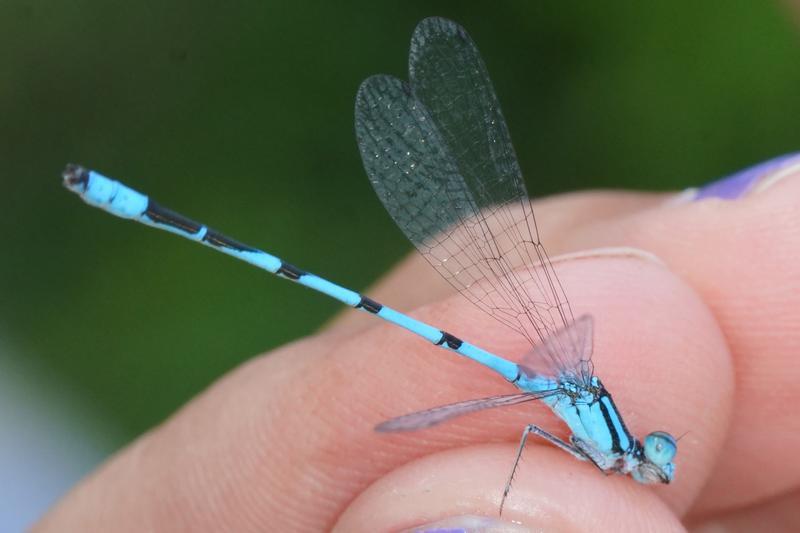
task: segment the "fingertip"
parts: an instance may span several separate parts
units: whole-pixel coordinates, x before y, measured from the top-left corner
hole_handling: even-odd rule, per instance
[[[469,531],[582,531],[643,530],[678,531],[683,530],[677,518],[661,500],[645,487],[633,484],[621,478],[607,478],[587,464],[582,464],[558,451],[544,446],[532,445],[527,448],[501,517],[498,512],[502,494],[515,452],[514,444],[488,444],[445,451],[414,460],[385,475],[360,494],[339,517],[334,531],[366,531],[427,530],[446,522],[448,528]]]

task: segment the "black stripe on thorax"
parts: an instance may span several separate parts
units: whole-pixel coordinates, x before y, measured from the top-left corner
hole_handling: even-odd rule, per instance
[[[613,407],[613,402],[609,394],[602,394],[597,400],[599,404],[601,412],[611,435],[612,439],[612,452],[617,453],[621,453],[625,450],[621,450],[620,443],[620,438],[615,425],[612,421],[607,407],[603,401],[603,398],[608,398]]]
[[[603,398],[608,398],[608,402],[616,414],[619,426],[625,434],[625,438],[628,440],[628,450],[623,450],[619,443],[619,433],[617,433],[616,427],[611,421],[611,416],[608,411],[608,407],[602,402],[600,402],[600,410],[603,414],[606,423],[611,430],[611,442],[614,452],[619,453],[628,452],[635,445],[636,440],[628,429],[614,402],[614,398],[604,389],[598,398],[598,401]]]
[[[616,406],[612,396],[606,392],[607,397],[609,402],[617,415],[617,417],[619,424],[627,439],[630,444],[637,441],[627,428],[623,419],[621,416],[619,411]],[[628,451],[627,449],[623,451]]]

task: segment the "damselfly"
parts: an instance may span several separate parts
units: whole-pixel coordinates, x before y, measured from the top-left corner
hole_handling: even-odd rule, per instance
[[[117,215],[178,234],[310,288],[404,328],[432,342],[491,368],[522,392],[460,402],[394,418],[375,427],[380,432],[419,430],[467,413],[536,400],[544,401],[572,432],[568,442],[531,423],[525,427],[500,506],[501,512],[528,436],[533,433],[606,473],[630,474],[638,483],[668,483],[673,480],[676,440],[668,433],[655,431],[640,441],[629,432],[608,391],[594,374],[592,362],[593,322],[589,314],[575,318],[560,282],[540,240],[535,218],[503,115],[484,64],[473,41],[462,27],[449,20],[431,18],[423,20],[413,32],[409,57],[409,83],[386,75],[372,76],[362,83],[356,98],[355,127],[363,163],[375,191],[398,226],[434,268],[474,305],[527,339],[532,349],[517,363],[504,359],[457,337],[294,266],[167,209],[125,185],[77,165],[68,165],[63,174],[64,184],[90,204]]]

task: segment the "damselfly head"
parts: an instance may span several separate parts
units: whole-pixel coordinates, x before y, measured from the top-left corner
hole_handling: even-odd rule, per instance
[[[675,439],[668,433],[660,431],[649,433],[644,439],[642,460],[631,473],[635,480],[642,483],[670,483],[674,476],[674,465],[673,460],[677,451],[677,444]]]

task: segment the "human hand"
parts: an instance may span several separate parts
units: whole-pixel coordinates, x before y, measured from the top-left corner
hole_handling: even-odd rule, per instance
[[[602,477],[595,468],[531,438],[501,519],[496,513],[522,428],[532,420],[563,436],[563,425],[542,407],[521,406],[471,415],[428,430],[398,435],[376,434],[371,428],[387,418],[459,400],[515,392],[508,383],[472,362],[443,351],[399,329],[351,311],[319,333],[255,359],[221,379],[166,422],[128,446],[65,497],[36,528],[40,531],[95,530],[380,531],[414,527],[451,517],[451,524],[466,524],[468,514],[544,530],[680,530],[686,523],[700,528],[711,520],[742,529],[755,524],[770,532],[786,525],[797,505],[800,467],[792,454],[800,443],[800,420],[794,407],[800,399],[800,265],[800,163],[768,188],[728,201],[675,202],[663,195],[611,192],[577,193],[536,201],[537,222],[551,256],[585,250],[553,261],[577,315],[588,311],[596,317],[594,366],[636,437],[657,429],[684,436],[679,443],[674,484],[647,488],[621,476]],[[414,316],[500,354],[522,352],[525,343],[458,296],[417,256],[392,271],[369,295],[400,310],[417,309]]]

